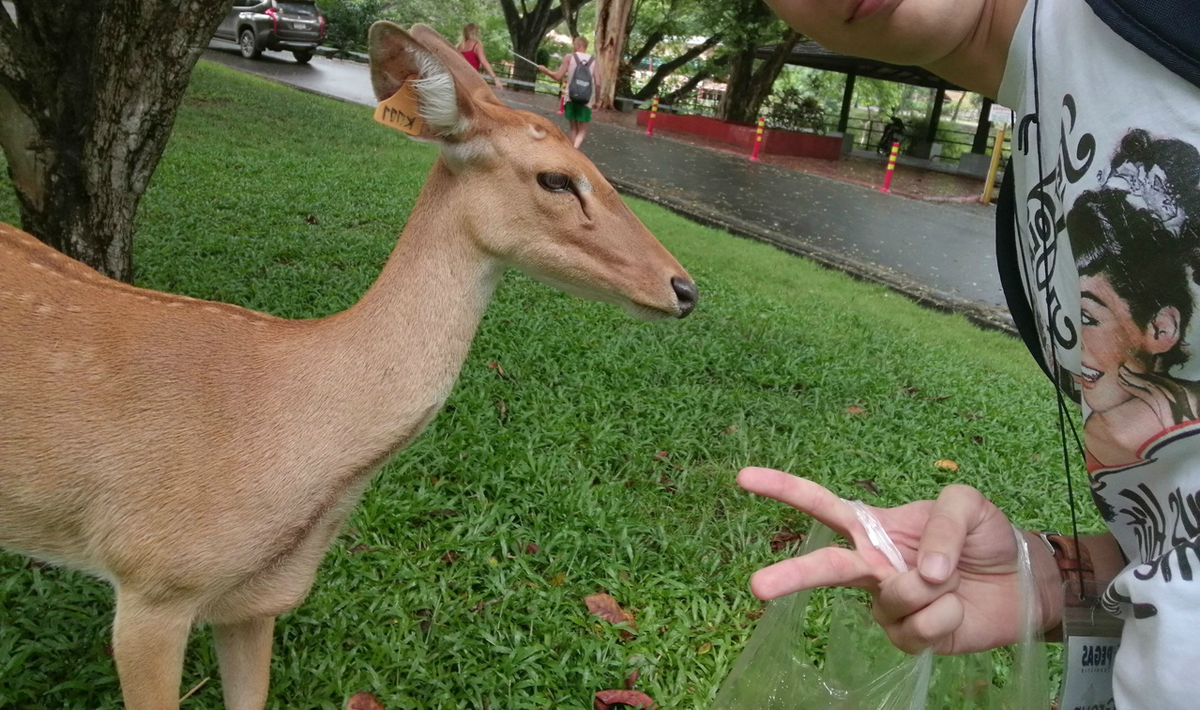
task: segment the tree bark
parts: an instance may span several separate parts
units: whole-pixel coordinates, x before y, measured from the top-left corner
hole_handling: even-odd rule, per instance
[[[132,280],[131,244],[135,211],[164,150],[192,69],[232,0],[169,0],[58,2],[15,0],[17,22],[0,10],[0,138],[19,203],[23,228],[48,244],[116,279]]]
[[[600,94],[595,98],[600,109],[613,109],[620,72],[621,62],[629,27],[629,20],[633,5],[633,0],[598,0],[595,33],[594,52],[600,76]]]
[[[761,106],[768,96],[789,55],[801,36],[794,31],[789,31],[771,55],[758,68],[754,68],[756,48],[753,43],[748,43],[737,50],[732,57],[732,67],[725,94],[718,112],[718,117],[724,120],[747,123],[757,120]]]

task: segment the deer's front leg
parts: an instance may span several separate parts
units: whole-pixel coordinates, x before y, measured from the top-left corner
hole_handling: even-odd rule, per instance
[[[183,660],[192,620],[191,613],[182,610],[149,603],[135,596],[118,591],[113,633],[113,650],[126,710],[176,710],[179,706],[180,688]]]
[[[213,630],[226,710],[261,710],[265,707],[268,691],[274,620],[275,616],[264,616],[237,623],[213,625]]]

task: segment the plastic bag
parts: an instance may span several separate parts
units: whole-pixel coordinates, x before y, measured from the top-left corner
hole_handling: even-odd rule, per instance
[[[1019,581],[1022,591],[1022,639],[1014,648],[1010,665],[1001,661],[999,668],[1010,667],[1008,682],[1001,687],[996,682],[996,652],[956,656],[934,656],[930,650],[911,656],[896,649],[869,613],[869,597],[856,590],[819,590],[822,603],[809,604],[814,594],[807,590],[771,601],[756,629],[717,694],[710,710],[945,710],[1041,709],[1050,707],[1046,656],[1038,626],[1040,618],[1025,538],[1017,530]],[[872,542],[900,572],[908,569],[888,535],[864,504],[851,501]],[[835,534],[826,526],[815,521],[800,551],[801,555],[831,544]],[[806,632],[811,625],[818,628],[811,636]]]

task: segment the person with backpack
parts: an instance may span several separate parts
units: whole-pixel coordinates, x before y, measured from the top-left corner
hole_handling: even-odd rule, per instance
[[[575,37],[573,41],[574,51],[563,59],[557,71],[552,71],[542,64],[537,69],[559,83],[564,76],[568,76],[567,96],[564,105],[564,115],[569,125],[569,137],[576,148],[580,147],[587,134],[591,117],[591,111],[599,94],[600,78],[594,57],[586,53],[588,43],[585,37]]]
[[[1046,414],[1060,421],[1064,461],[1046,469],[1048,487],[1071,475],[1066,408],[1079,405],[1087,486],[1108,532],[1094,535],[1016,531],[1006,515],[974,486],[949,485],[935,499],[873,510],[912,568],[901,574],[876,549],[850,506],[819,483],[765,468],[743,468],[737,482],[749,491],[779,500],[820,520],[856,543],[854,549],[831,547],[760,569],[751,579],[751,591],[764,600],[819,586],[859,587],[872,593],[875,618],[899,649],[956,655],[1016,643],[1019,624],[1018,548],[1028,549],[1044,632],[1049,640],[1066,631],[1083,654],[1077,659],[1067,643],[1063,707],[1183,709],[1200,706],[1200,504],[1200,360],[1186,344],[1200,297],[1200,159],[1200,4],[1190,0],[851,0],[766,0],[787,24],[831,50],[906,65],[918,65],[1015,110],[1014,148],[997,209],[997,259],[1010,310],[1028,348],[1051,382]],[[1096,654],[1094,619],[1108,614],[1122,620],[1115,656]],[[1064,695],[1072,677],[1084,678],[1089,700],[1069,701]],[[1073,633],[1076,606],[1084,608],[1082,633]],[[1099,671],[1110,671],[1105,689],[1096,684]]]

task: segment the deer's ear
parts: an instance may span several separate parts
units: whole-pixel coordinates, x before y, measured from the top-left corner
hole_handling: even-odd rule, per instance
[[[382,102],[400,90],[406,82],[412,82],[417,100],[417,110],[424,123],[420,133],[414,136],[419,139],[453,142],[466,139],[471,131],[473,118],[479,114],[474,105],[472,79],[487,88],[476,72],[465,74],[454,65],[456,61],[469,68],[462,56],[433,30],[423,25],[413,26],[411,33],[390,22],[380,21],[370,27],[368,42],[372,84],[377,100]]]

